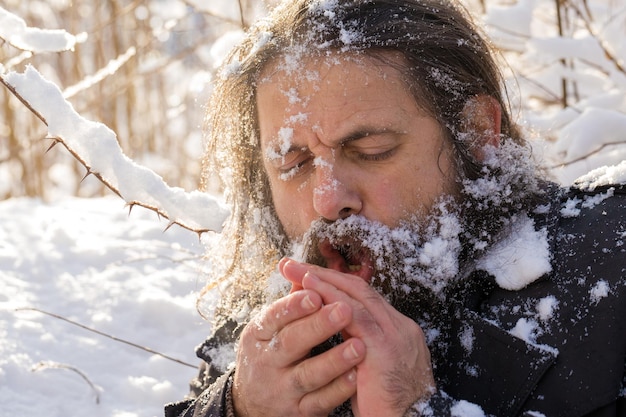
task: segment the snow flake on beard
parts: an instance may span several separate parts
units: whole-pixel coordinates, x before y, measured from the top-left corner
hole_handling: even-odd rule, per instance
[[[418,293],[428,297],[443,298],[445,289],[459,273],[459,257],[462,247],[460,238],[462,231],[462,225],[456,204],[447,196],[441,200],[435,207],[432,214],[424,221],[406,221],[400,226],[392,228],[357,215],[350,216],[331,223],[320,220],[314,222],[300,244],[294,245],[295,257],[326,267],[326,262],[319,249],[322,242],[327,242],[344,257],[346,264],[358,264],[353,258],[366,253],[370,258],[368,263],[373,269],[371,285],[392,303]]]

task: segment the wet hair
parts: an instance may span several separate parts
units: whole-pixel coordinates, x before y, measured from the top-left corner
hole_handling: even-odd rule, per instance
[[[473,157],[472,141],[463,136],[463,110],[470,99],[480,95],[492,97],[501,105],[501,130],[503,140],[525,144],[511,116],[501,75],[490,46],[472,21],[465,9],[452,0],[288,0],[273,11],[268,17],[249,29],[245,38],[231,53],[220,69],[210,103],[207,121],[208,143],[205,159],[204,179],[208,179],[214,172],[219,174],[232,210],[231,218],[222,235],[230,257],[221,271],[235,287],[229,287],[228,297],[232,300],[243,299],[262,301],[261,282],[273,268],[275,260],[286,253],[288,242],[273,208],[268,178],[265,174],[260,146],[256,102],[256,90],[264,70],[282,58],[325,57],[332,53],[364,55],[384,61],[389,54],[401,55],[403,59],[392,64],[401,71],[419,106],[440,123],[447,138],[453,142],[459,171],[466,178],[474,179],[481,175],[482,164]]]

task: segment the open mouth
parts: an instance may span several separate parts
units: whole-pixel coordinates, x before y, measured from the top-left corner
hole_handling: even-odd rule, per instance
[[[355,243],[346,241],[344,242],[331,244],[327,239],[320,243],[319,248],[320,253],[326,262],[327,267],[344,273],[348,273],[357,276],[370,283],[373,273],[373,267],[370,252],[366,249]]]

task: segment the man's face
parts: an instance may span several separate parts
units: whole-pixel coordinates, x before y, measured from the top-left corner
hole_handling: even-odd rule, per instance
[[[456,175],[452,146],[445,138],[439,123],[419,107],[397,69],[367,57],[333,55],[328,59],[302,61],[296,71],[287,72],[279,65],[274,65],[264,73],[257,90],[258,115],[264,166],[270,182],[272,197],[279,219],[290,239],[297,239],[303,236],[314,220],[322,219],[331,222],[357,214],[366,219],[393,228],[407,222],[423,219],[429,214],[434,203],[444,194],[457,194]],[[363,260],[352,266],[344,253],[340,262],[337,253],[327,248],[321,252],[327,266],[361,275],[366,280],[372,279]]]

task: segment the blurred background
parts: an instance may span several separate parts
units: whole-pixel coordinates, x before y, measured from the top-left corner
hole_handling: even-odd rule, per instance
[[[6,71],[22,72],[28,63],[60,87],[81,116],[107,125],[117,133],[120,146],[129,157],[157,172],[170,185],[192,190],[199,186],[200,159],[203,149],[203,119],[213,73],[230,47],[241,37],[242,31],[275,4],[270,0],[3,0],[0,6],[23,19],[30,28],[61,29],[85,39],[72,50],[59,53],[26,53],[5,41],[0,44],[0,62]],[[502,54],[511,103],[517,120],[532,140],[535,152],[558,181],[567,183],[596,166],[618,163],[626,158],[626,2],[622,0],[463,0]],[[47,128],[4,88],[0,86],[0,200],[22,196],[36,196],[48,202],[66,196],[92,197],[110,193],[91,176],[82,181],[86,171],[60,145],[46,152],[52,141],[46,138]]]

